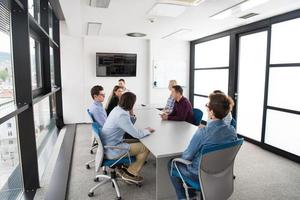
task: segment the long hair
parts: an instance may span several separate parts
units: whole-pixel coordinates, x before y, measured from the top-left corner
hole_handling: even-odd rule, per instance
[[[116,96],[115,93],[117,90],[121,88],[120,86],[116,85],[115,85],[110,96],[109,97],[106,105],[106,109],[107,109],[110,102],[112,98]]]

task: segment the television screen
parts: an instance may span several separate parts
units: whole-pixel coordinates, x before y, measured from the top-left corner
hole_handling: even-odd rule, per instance
[[[136,66],[137,54],[119,53],[96,53],[96,76],[99,77],[116,77],[121,76],[119,77],[130,76],[136,76]]]

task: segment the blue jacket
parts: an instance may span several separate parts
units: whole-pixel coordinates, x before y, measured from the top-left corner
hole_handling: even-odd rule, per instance
[[[188,147],[183,153],[182,158],[193,162],[191,164],[187,166],[189,171],[195,175],[198,175],[198,169],[201,150],[201,148],[205,145],[209,145],[220,144],[236,140],[237,138],[236,132],[233,126],[226,125],[224,121],[222,120],[214,120],[207,124],[207,126],[203,128],[199,128],[196,132],[192,138]]]

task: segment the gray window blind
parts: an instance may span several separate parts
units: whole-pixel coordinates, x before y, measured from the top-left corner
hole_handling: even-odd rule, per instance
[[[0,31],[7,33],[11,32],[10,31],[10,13],[8,7],[6,3],[6,1],[2,1],[2,0],[0,2]]]

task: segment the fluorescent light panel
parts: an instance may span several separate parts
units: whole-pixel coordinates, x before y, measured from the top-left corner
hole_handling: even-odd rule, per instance
[[[93,7],[104,8],[108,8],[110,3],[110,0],[90,0],[90,1],[89,5]]]
[[[211,16],[210,17],[210,18],[219,20],[220,19],[224,19],[231,16],[235,13],[240,11],[241,12],[248,10],[263,4],[269,1],[270,0],[243,0],[245,1],[241,1],[241,2],[227,8]]]
[[[184,34],[191,31],[191,29],[181,28],[183,29],[180,29],[167,35],[163,37],[161,37],[163,38],[161,39],[172,38],[176,36]]]
[[[87,35],[94,36],[95,36],[99,35],[102,24],[100,23],[92,22],[88,22],[87,27]]]
[[[185,11],[186,7],[184,6],[172,4],[164,3],[156,3],[149,12],[148,14],[151,16],[156,16],[173,17],[177,17],[183,13]]]
[[[161,0],[158,2],[162,3],[166,3],[178,5],[187,6],[197,6],[201,3],[205,1],[206,0]]]

